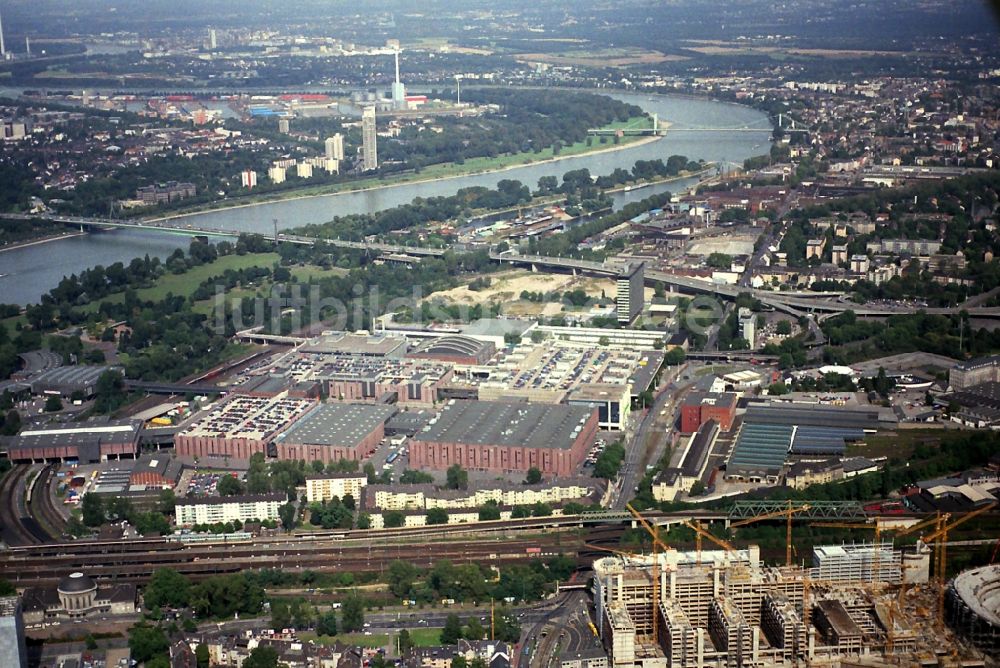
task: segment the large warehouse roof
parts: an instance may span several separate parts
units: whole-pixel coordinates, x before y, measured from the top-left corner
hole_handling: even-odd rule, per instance
[[[310,445],[339,445],[353,447],[396,413],[396,408],[382,405],[327,403],[316,406],[304,415],[276,439],[276,443],[288,443]]]
[[[735,445],[727,467],[728,471],[735,469],[754,471],[778,472],[783,467],[792,439],[794,428],[786,425],[756,424],[745,423]]]
[[[799,405],[787,403],[753,404],[748,405],[745,421],[749,422],[782,425],[852,428],[856,429],[875,430],[880,427],[880,411],[877,407],[858,408],[812,405]]]
[[[539,448],[570,449],[585,424],[595,411],[593,407],[556,404],[534,404],[522,403],[461,401],[451,400],[436,420],[414,436],[414,440],[435,442]]]
[[[49,389],[70,390],[81,389],[94,386],[102,374],[114,367],[107,366],[64,366],[50,369],[41,373],[30,381],[35,393]]]
[[[860,429],[849,429],[830,427],[801,426],[796,428],[791,448],[791,453],[808,455],[823,454],[843,454],[846,449],[846,441],[861,441],[864,437],[864,431]]]

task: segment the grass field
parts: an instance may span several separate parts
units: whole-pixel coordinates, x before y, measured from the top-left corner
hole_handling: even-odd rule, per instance
[[[395,635],[382,633],[367,635],[360,633],[339,634],[335,636],[318,636],[312,632],[304,632],[299,634],[303,641],[314,640],[319,644],[330,645],[336,642],[372,648],[385,647],[395,642]],[[435,628],[419,628],[415,629],[408,629],[411,639],[416,647],[431,647],[439,645],[441,629]]]

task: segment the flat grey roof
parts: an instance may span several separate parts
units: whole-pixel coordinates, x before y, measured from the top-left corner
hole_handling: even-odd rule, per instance
[[[354,446],[396,413],[396,409],[390,406],[361,404],[326,403],[316,406],[304,415],[276,439],[276,443],[285,443],[315,445],[331,445]]]
[[[495,318],[491,319],[483,318],[461,327],[462,334],[469,336],[478,335],[497,336],[501,336],[509,333],[521,335],[536,323],[531,321],[516,319],[501,319]]]
[[[880,425],[880,412],[878,408],[850,408],[818,405],[812,406],[798,405],[787,403],[776,402],[769,404],[750,403],[744,421],[763,424],[850,428],[872,430],[878,429]]]
[[[48,385],[75,386],[81,387],[95,384],[100,376],[105,372],[113,368],[109,366],[102,365],[98,366],[70,366],[58,367],[47,370],[31,380],[31,384]]]
[[[436,420],[414,436],[414,440],[451,443],[561,449],[570,449],[583,426],[596,409],[592,407],[557,404],[540,404],[451,400]]]
[[[43,446],[78,446],[90,443],[130,443],[137,439],[141,423],[137,421],[122,421],[92,424],[85,422],[43,429],[25,429],[11,441],[11,448],[23,448]]]

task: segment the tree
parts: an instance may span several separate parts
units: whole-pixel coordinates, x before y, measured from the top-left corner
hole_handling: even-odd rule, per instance
[[[451,668],[468,668],[468,664],[466,659],[464,655],[458,654],[452,658]],[[448,644],[444,643],[442,640],[442,644]]]
[[[448,524],[448,512],[443,508],[432,508],[427,513],[426,518],[427,524],[432,525]]]
[[[132,658],[140,663],[149,661],[155,657],[166,655],[169,649],[169,640],[162,629],[142,623],[129,628],[129,639],[128,643]]]
[[[792,330],[792,325],[790,321],[784,319],[779,321],[776,325],[776,334],[786,336],[791,334]]]
[[[46,399],[44,406],[44,412],[57,412],[63,409],[63,405],[61,399],[58,395],[49,395]]]
[[[405,522],[405,516],[403,511],[387,511],[383,513],[383,526],[386,528],[398,528],[403,526]]]
[[[676,347],[669,350],[665,353],[664,360],[666,364],[673,366],[681,364],[686,360],[686,354],[683,348],[679,347]]]
[[[699,479],[694,482],[690,491],[689,494],[691,497],[698,496],[704,494],[705,490],[705,486],[703,482]]]
[[[291,610],[288,602],[283,599],[274,599],[270,601],[271,624],[274,629],[282,629],[290,627],[292,623],[292,619]]]
[[[485,631],[480,619],[476,616],[471,616],[468,620],[466,628],[464,632],[464,637],[469,640],[482,640],[485,636]]]
[[[402,599],[408,599],[412,592],[413,584],[417,576],[418,571],[415,565],[408,561],[396,560],[389,565],[387,576],[390,591],[396,596]]]
[[[501,519],[501,512],[498,505],[495,501],[491,500],[479,507],[479,521],[486,521],[497,520]]]
[[[286,531],[290,531],[296,525],[296,508],[292,503],[288,502],[278,508],[278,513],[283,527]]]
[[[148,609],[165,607],[178,608],[186,607],[189,600],[190,583],[186,577],[174,570],[165,568],[160,568],[153,573],[144,593],[144,603]]]
[[[456,644],[462,637],[462,629],[461,622],[457,614],[451,612],[447,617],[443,628],[441,632],[440,640],[442,645],[449,645]]]
[[[350,632],[362,630],[364,623],[364,605],[362,599],[356,595],[352,595],[343,602],[342,615],[342,627],[345,632]]]
[[[526,482],[532,485],[539,484],[542,480],[542,473],[539,468],[532,466],[528,471],[526,477]]]
[[[768,386],[767,390],[769,395],[780,396],[788,393],[788,389],[786,385],[783,381],[778,381]]]
[[[12,436],[17,434],[21,427],[21,418],[17,410],[11,409],[6,414],[2,428],[0,431],[1,435]]]
[[[268,645],[259,645],[253,649],[248,657],[242,664],[242,668],[279,668],[279,655],[278,651],[275,647]]]
[[[314,460],[311,464],[314,473],[318,474],[322,474],[325,469],[325,464],[320,460]]]
[[[448,468],[446,474],[446,487],[449,489],[459,489],[464,490],[468,488],[468,472],[456,463]]]
[[[216,486],[217,491],[220,496],[233,496],[242,495],[245,491],[245,486],[238,478],[233,475],[224,475],[219,480]]]
[[[407,629],[402,629],[397,636],[397,645],[398,651],[401,656],[404,656],[410,652],[414,647],[414,643]]]
[[[434,482],[434,477],[430,474],[422,471],[411,469],[406,469],[400,476],[399,482],[402,484],[429,484]]]
[[[208,646],[203,643],[199,643],[195,650],[195,656],[197,664],[197,668],[210,668],[210,655]]]
[[[709,267],[726,270],[730,269],[732,262],[732,257],[726,254],[717,252],[714,252],[709,255],[705,261],[705,264]]]
[[[89,527],[99,527],[105,522],[105,513],[104,504],[102,498],[96,494],[92,493],[84,494],[81,505],[82,517],[84,524]]]
[[[316,631],[318,635],[334,636],[338,633],[337,624],[336,613],[331,610],[331,611],[325,613],[318,618],[316,627]]]

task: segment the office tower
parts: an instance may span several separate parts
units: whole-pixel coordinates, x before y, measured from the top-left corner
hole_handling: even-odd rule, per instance
[[[630,263],[618,276],[616,283],[616,308],[618,323],[623,324],[630,324],[642,310],[644,301],[644,262]]]
[[[7,668],[28,668],[24,627],[20,599],[16,596],[0,597],[0,666]]]
[[[757,315],[748,308],[742,307],[738,310],[738,319],[741,335],[748,343],[751,350],[755,350],[756,332],[756,323]]]
[[[377,145],[376,122],[376,111],[374,106],[366,106],[363,111],[362,118],[363,162],[363,171],[375,171],[378,167]]]
[[[405,88],[400,79],[399,58],[400,52],[398,46],[394,52],[395,68],[395,79],[392,88],[392,94],[393,104],[396,109],[401,109],[406,106],[405,95]]]
[[[338,133],[330,137],[325,140],[325,158],[340,161],[344,161],[344,148],[343,135]]]
[[[217,33],[215,29],[209,29],[209,48],[213,51],[217,49]]]

